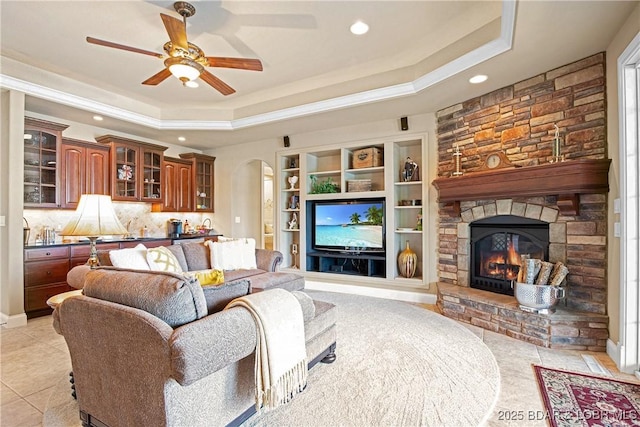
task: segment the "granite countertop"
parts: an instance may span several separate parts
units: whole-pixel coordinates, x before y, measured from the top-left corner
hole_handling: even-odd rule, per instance
[[[219,236],[222,234],[210,234],[206,235],[201,233],[191,233],[187,234],[181,234],[179,238],[163,237],[141,237],[129,239],[121,238],[112,238],[98,239],[97,244],[104,243],[136,242],[144,243],[146,241],[171,240],[179,240],[201,238],[209,236]],[[52,244],[31,244],[23,246],[26,249],[30,249],[48,247],[73,246],[78,245],[88,245],[90,241],[86,240],[75,242],[63,242]]]

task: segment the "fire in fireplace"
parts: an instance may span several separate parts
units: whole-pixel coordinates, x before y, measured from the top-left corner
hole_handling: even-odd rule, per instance
[[[520,280],[520,270],[522,255],[526,255],[533,258],[548,260],[549,232],[548,223],[541,221],[510,215],[502,215],[472,222],[470,226],[471,233],[470,282],[471,287],[509,295],[513,295],[512,282]]]

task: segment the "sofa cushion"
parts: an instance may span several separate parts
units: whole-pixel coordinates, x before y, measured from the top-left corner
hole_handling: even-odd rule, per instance
[[[187,266],[187,271],[206,270],[212,268],[210,262],[209,247],[201,242],[185,242],[180,245],[184,254]]]
[[[305,281],[303,276],[294,273],[276,272],[270,272],[264,274],[254,275],[248,278],[251,282],[252,289],[259,289],[282,288],[291,291],[296,291],[303,290],[305,286]]]
[[[165,247],[161,246],[159,247],[147,249],[146,259],[150,269],[154,271],[162,271],[179,273],[184,272],[176,256],[169,250]]]
[[[173,328],[198,319],[207,315],[207,304],[203,290],[199,283],[194,279],[186,278],[181,274],[161,272],[149,272],[111,267],[100,267],[93,270],[86,275],[84,286],[84,295],[91,297],[109,301],[143,310],[161,319]]]
[[[146,257],[147,248],[143,244],[139,244],[133,248],[120,249],[116,250],[111,250],[109,253],[109,257],[112,265],[119,268],[125,268],[137,270],[150,270]]]
[[[189,267],[187,263],[183,249],[182,244],[176,244],[172,245],[166,246],[167,250],[169,250],[175,256],[179,263],[182,269],[182,271],[188,271]]]
[[[229,282],[242,279],[249,279],[254,276],[267,273],[263,270],[256,269],[252,270],[231,270],[225,271],[225,281]]]
[[[208,285],[202,286],[207,308],[209,315],[223,310],[226,305],[235,298],[249,294],[251,290],[251,283],[247,280],[241,280],[237,281],[231,282],[228,281],[220,285]]]

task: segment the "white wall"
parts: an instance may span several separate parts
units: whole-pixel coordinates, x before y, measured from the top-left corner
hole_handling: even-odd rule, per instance
[[[321,131],[289,135],[291,147],[284,149],[282,138],[272,138],[213,150],[206,153],[216,157],[216,229],[227,235],[230,231],[235,234],[234,216],[243,216],[249,213],[243,211],[242,202],[237,202],[243,195],[236,192],[234,182],[226,177],[235,177],[237,171],[243,169],[248,162],[254,159],[263,160],[275,169],[277,152],[297,151],[301,149],[368,140],[413,134],[427,134],[429,166],[421,168],[429,175],[422,179],[428,183],[429,195],[429,223],[424,225],[427,234],[430,253],[428,270],[431,276],[425,278],[429,284],[437,281],[436,269],[437,217],[436,191],[430,184],[436,176],[437,168],[437,143],[435,135],[435,114],[424,114],[409,117],[409,132],[400,131],[399,118],[401,114],[390,112],[391,118],[364,124],[328,129]],[[257,200],[260,198],[260,188],[256,186],[246,196]]]
[[[0,215],[5,217],[6,225],[0,228],[0,323],[5,323],[9,326],[17,326],[26,324],[26,317],[24,313],[23,262],[23,222],[22,218],[23,198],[23,170],[24,156],[23,152],[24,130],[24,107],[25,97],[23,93],[12,91],[5,91],[1,93],[0,116],[1,120],[0,145]]]

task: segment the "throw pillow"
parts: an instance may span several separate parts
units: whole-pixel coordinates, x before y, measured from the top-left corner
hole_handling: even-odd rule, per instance
[[[241,269],[257,269],[256,259],[256,255],[255,251],[256,247],[256,243],[255,239],[251,238],[245,238],[241,240]]]
[[[160,246],[161,247],[152,248],[147,250],[146,259],[151,270],[156,271],[162,271],[180,273],[183,271],[178,260],[174,254],[168,249],[166,247]]]
[[[147,248],[142,244],[138,244],[136,247],[117,250],[113,250],[109,252],[109,257],[113,266],[115,267],[122,268],[140,270],[150,270],[149,264],[147,262],[146,256]]]
[[[227,238],[222,241],[215,242],[209,241],[206,242],[210,249],[211,266],[213,269],[224,270],[251,269],[257,269],[255,253],[255,239],[250,238],[232,239]]]
[[[221,270],[210,269],[208,270],[203,270],[187,272],[186,274],[194,276],[199,282],[201,286],[210,285],[218,285],[224,283],[224,272]]]

